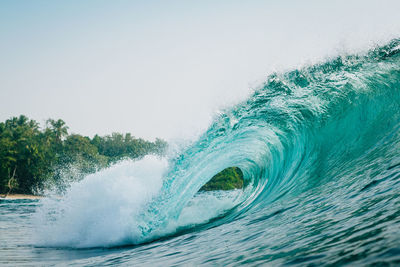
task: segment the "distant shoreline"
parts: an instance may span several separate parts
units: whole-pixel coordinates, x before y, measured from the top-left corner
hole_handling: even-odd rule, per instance
[[[1,194],[0,197],[0,199],[40,199],[44,197],[42,196],[33,195],[21,194],[10,194],[7,196],[6,196],[3,194]]]

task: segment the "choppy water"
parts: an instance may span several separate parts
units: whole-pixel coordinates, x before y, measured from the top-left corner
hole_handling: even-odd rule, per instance
[[[389,44],[362,54],[341,56],[323,63],[284,73],[273,74],[245,101],[221,113],[206,132],[194,143],[167,159],[148,157],[136,162],[123,162],[107,170],[88,176],[82,182],[74,184],[62,199],[50,198],[39,201],[1,201],[1,227],[0,264],[73,265],[240,265],[355,265],[384,264],[400,265],[400,40],[394,40]],[[250,185],[244,190],[195,194],[213,175],[230,166],[239,166]]]

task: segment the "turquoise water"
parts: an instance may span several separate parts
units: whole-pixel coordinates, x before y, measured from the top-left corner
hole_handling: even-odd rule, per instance
[[[0,264],[72,265],[102,266],[107,265],[248,265],[367,265],[371,264],[400,265],[400,40],[394,40],[387,45],[364,53],[340,56],[323,63],[284,73],[274,73],[245,101],[222,112],[200,138],[188,146],[173,150],[167,160],[149,156],[137,162],[126,161],[104,171],[88,176],[81,182],[73,184],[62,199],[49,197],[40,201],[1,201]],[[245,190],[196,194],[201,187],[218,172],[230,166],[240,167],[249,183]]]

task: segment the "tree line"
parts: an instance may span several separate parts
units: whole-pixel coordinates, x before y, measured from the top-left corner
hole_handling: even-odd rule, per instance
[[[116,133],[105,136],[96,135],[92,138],[76,134],[68,134],[68,127],[62,119],[55,120],[51,119],[47,120],[45,128],[41,129],[38,123],[23,115],[9,119],[4,122],[0,122],[0,193],[7,194],[11,192],[28,194],[38,192],[46,188],[50,184],[55,184],[67,174],[76,179],[106,167],[124,158],[136,159],[148,154],[163,155],[167,147],[167,142],[157,138],[154,142],[147,141],[140,138],[136,138],[129,133],[124,134]]]

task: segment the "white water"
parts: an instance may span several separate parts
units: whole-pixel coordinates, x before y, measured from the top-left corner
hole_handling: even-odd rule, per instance
[[[41,246],[86,248],[87,247],[106,247],[140,243],[152,238],[172,233],[179,227],[190,226],[206,222],[233,207],[241,194],[241,190],[226,193],[222,192],[199,194],[188,203],[177,220],[171,219],[165,227],[156,231],[150,236],[142,237],[140,228],[143,216],[146,212],[148,205],[160,191],[162,187],[164,174],[168,168],[167,160],[152,156],[147,156],[141,160],[137,161],[126,160],[97,173],[88,175],[82,181],[73,183],[62,197],[49,197],[41,200],[41,206],[35,215],[34,221],[36,230],[35,245]]]
[[[120,245],[137,242],[140,235],[136,223],[138,217],[147,203],[157,194],[161,187],[163,174],[167,167],[167,161],[153,156],[148,156],[139,161],[125,161],[97,173],[89,175],[81,181],[73,184],[64,196],[60,199],[52,197],[42,200],[42,206],[36,214],[37,237],[36,244],[44,246],[88,247]]]

